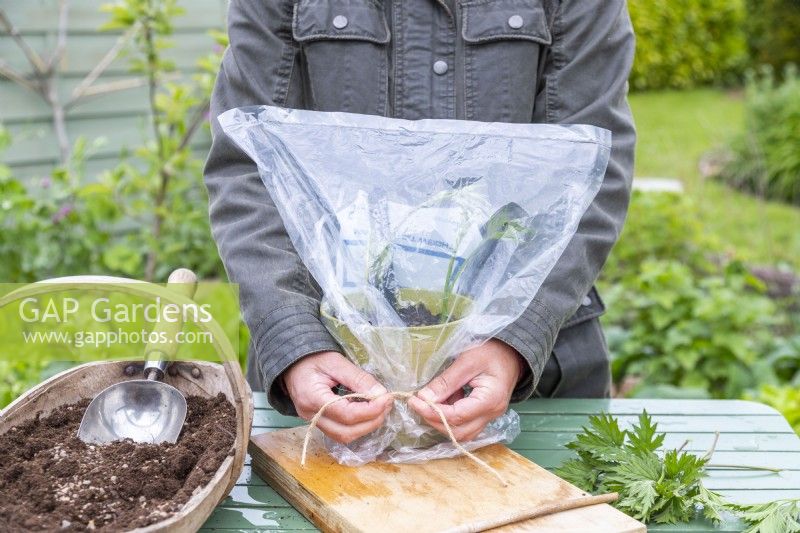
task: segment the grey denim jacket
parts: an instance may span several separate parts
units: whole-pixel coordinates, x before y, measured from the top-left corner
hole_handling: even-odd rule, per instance
[[[524,400],[533,394],[603,396],[609,392],[608,352],[597,319],[604,307],[592,286],[623,225],[630,194],[635,136],[631,114],[626,100],[628,75],[634,53],[634,38],[625,0],[231,0],[228,18],[230,40],[212,98],[211,117],[233,107],[261,104],[327,111],[343,111],[413,119],[441,118],[512,122],[585,123],[612,130],[612,153],[602,188],[582,220],[577,233],[525,313],[496,337],[515,348],[528,361],[530,369],[514,391],[512,401]],[[252,335],[248,378],[256,390],[264,387],[273,406],[284,414],[295,414],[294,407],[277,379],[296,360],[320,350],[342,351],[319,320],[320,291],[293,248],[280,217],[253,164],[225,135],[214,117],[212,124],[213,143],[205,169],[213,234],[231,282],[239,283],[243,315]]]

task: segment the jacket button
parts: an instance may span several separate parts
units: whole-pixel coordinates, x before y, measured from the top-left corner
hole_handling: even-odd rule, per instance
[[[523,18],[519,15],[514,15],[508,18],[508,25],[513,29],[520,29],[523,25]]]
[[[587,307],[585,306],[589,306],[592,304],[592,300],[591,299],[588,295],[584,297],[582,301],[582,306]]]
[[[433,67],[433,71],[438,75],[444,75],[448,70],[448,66],[446,62],[442,60],[438,60],[434,62]]]
[[[334,27],[337,29],[342,29],[347,26],[348,22],[348,20],[346,16],[340,15],[338,15],[334,17],[332,22]]]

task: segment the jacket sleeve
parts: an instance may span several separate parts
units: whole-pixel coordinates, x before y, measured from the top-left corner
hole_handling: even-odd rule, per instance
[[[551,353],[560,328],[577,309],[590,290],[622,228],[629,204],[633,167],[635,132],[632,117],[627,101],[627,80],[634,55],[634,36],[625,0],[592,1],[565,0],[555,11],[552,25],[553,41],[546,55],[542,78],[535,101],[534,122],[595,125],[612,131],[612,151],[601,189],[583,217],[576,233],[530,305],[519,319],[495,336],[515,348],[529,363],[530,371],[519,383],[512,396],[512,401],[521,401],[530,397],[542,373],[543,367]]]
[[[231,0],[228,17],[230,46],[225,54],[211,101],[212,146],[205,166],[204,177],[209,196],[209,210],[212,232],[230,281],[239,285],[242,314],[251,332],[250,358],[254,357],[270,403],[283,414],[296,414],[293,404],[276,379],[288,366],[302,357],[315,352],[341,349],[319,320],[320,292],[293,247],[277,210],[260,178],[255,165],[245,153],[238,149],[220,128],[217,117],[222,112],[235,107],[263,104],[296,107],[301,93],[297,76],[292,75],[297,53],[290,35],[292,2]]]

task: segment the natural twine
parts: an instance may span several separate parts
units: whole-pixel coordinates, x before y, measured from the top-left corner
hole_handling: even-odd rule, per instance
[[[612,503],[618,499],[618,493],[610,493],[597,495],[587,495],[565,500],[543,503],[538,506],[495,518],[471,522],[444,530],[443,533],[476,533],[494,529],[504,526],[563,512],[569,510],[607,503]]]
[[[377,395],[369,395],[358,393],[353,393],[341,396],[325,403],[311,419],[304,440],[301,458],[301,466],[305,466],[308,447],[311,435],[313,430],[324,413],[331,405],[343,400],[356,399],[372,401],[384,396],[388,395],[395,399],[407,399],[414,396],[414,392],[395,391]],[[434,403],[424,398],[419,399],[423,401],[438,415],[454,447],[482,468],[489,472],[497,478],[503,486],[508,486],[508,484],[501,474],[494,468],[468,450],[456,439],[448,422],[440,407]]]

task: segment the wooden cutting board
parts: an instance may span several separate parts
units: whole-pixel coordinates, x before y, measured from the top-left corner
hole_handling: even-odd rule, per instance
[[[266,433],[251,437],[249,448],[254,470],[281,495],[318,527],[327,532],[433,532],[508,515],[540,505],[587,495],[582,491],[503,445],[493,445],[475,452],[479,457],[498,470],[509,483],[504,488],[498,480],[465,457],[437,460],[417,465],[401,465],[374,463],[355,468],[340,465],[325,451],[318,431],[311,442],[305,468],[299,463],[306,426]],[[506,532],[580,532],[637,533],[647,531],[644,525],[606,504],[600,504],[524,521],[495,530]]]

